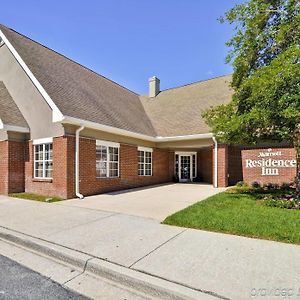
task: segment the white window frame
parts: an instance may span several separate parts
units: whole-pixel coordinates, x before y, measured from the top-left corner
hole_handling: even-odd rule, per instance
[[[96,175],[97,180],[98,179],[113,178],[119,178],[120,176],[120,144],[118,143],[106,141],[96,140],[96,149],[98,145],[106,148],[106,153],[107,157],[106,164],[106,176],[100,176]],[[109,148],[117,148],[118,150],[118,161],[111,161],[110,158],[110,153]],[[118,167],[117,169],[118,175],[116,176],[110,176],[110,163],[117,163]],[[97,171],[97,158],[96,160],[96,173]]]
[[[34,149],[33,154],[33,178],[36,179],[45,179],[49,180],[53,179],[53,138],[42,138],[44,139],[39,139],[33,140],[33,145]],[[41,146],[43,147],[42,151],[43,155],[42,160],[36,160],[36,148],[37,146]],[[50,160],[46,160],[46,145],[52,145],[52,159]],[[50,177],[46,177],[46,162],[52,162],[52,176]],[[42,177],[38,176],[36,176],[36,162],[42,162]]]
[[[153,150],[152,148],[142,147],[138,147],[138,176],[153,176]],[[151,165],[150,174],[145,174],[146,169],[146,165],[149,165],[149,163],[146,163],[146,153],[150,153],[151,157]],[[143,163],[140,163],[139,158],[140,157],[139,152],[143,152]],[[140,165],[144,166],[143,167],[143,174],[139,174],[140,172]]]

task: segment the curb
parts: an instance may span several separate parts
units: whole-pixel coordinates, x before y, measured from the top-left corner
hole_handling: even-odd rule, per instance
[[[120,285],[140,292],[151,298],[157,299],[174,300],[210,299],[225,298],[203,291],[199,291],[150,275],[109,262],[93,256],[52,243],[42,240],[17,232],[8,229],[0,226],[0,239],[10,242],[27,249],[49,257],[59,262],[70,265],[75,268],[80,269],[82,273],[88,273],[101,279],[102,278],[112,281]]]

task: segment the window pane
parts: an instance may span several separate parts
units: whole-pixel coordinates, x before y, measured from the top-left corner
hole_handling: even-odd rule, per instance
[[[106,146],[98,145],[96,147],[96,176],[99,177],[107,177],[107,148]]]
[[[111,169],[109,173],[110,173],[109,176],[112,177],[118,177],[118,170],[112,169]]]
[[[139,158],[139,162],[142,163],[144,162],[144,151],[138,151],[139,153],[138,152]]]
[[[48,144],[44,144],[36,145],[34,147],[35,152],[34,159],[34,169],[35,167],[34,177],[43,178],[52,178],[53,163],[53,159],[52,152],[53,154],[52,147],[53,147],[52,143]]]

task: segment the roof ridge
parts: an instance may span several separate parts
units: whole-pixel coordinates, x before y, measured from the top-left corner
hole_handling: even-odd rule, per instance
[[[139,94],[120,84],[115,81],[110,79],[105,76],[100,74],[86,66],[70,58],[63,54],[62,54],[55,50],[37,41],[36,41],[29,37],[13,29],[2,24],[0,24],[2,26],[9,30],[10,30],[23,37],[45,48],[68,60],[93,73],[98,76],[110,81],[111,82],[132,93],[138,96],[140,96]]]
[[[167,91],[181,88],[192,85],[208,81],[213,80],[220,78],[225,77],[232,75],[232,73],[230,74],[226,74],[214,77],[207,79],[200,80],[190,83],[189,83],[175,87],[170,88],[160,91],[160,93]]]

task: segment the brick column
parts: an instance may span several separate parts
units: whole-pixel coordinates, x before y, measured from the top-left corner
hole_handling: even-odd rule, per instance
[[[218,169],[217,173],[218,175],[217,182],[217,186],[220,187],[227,187],[228,185],[228,146],[224,144],[218,144],[218,149],[217,153],[218,163],[217,169]],[[213,169],[214,181],[215,179],[215,159],[216,152],[214,148],[213,155]]]
[[[9,156],[8,145],[8,141],[0,141],[0,194],[8,194],[8,177],[9,179],[8,170],[8,164]]]
[[[24,172],[25,152],[25,148],[26,142],[22,141],[1,141],[0,144],[0,194],[7,194],[15,192],[24,192],[24,184],[25,176]]]

